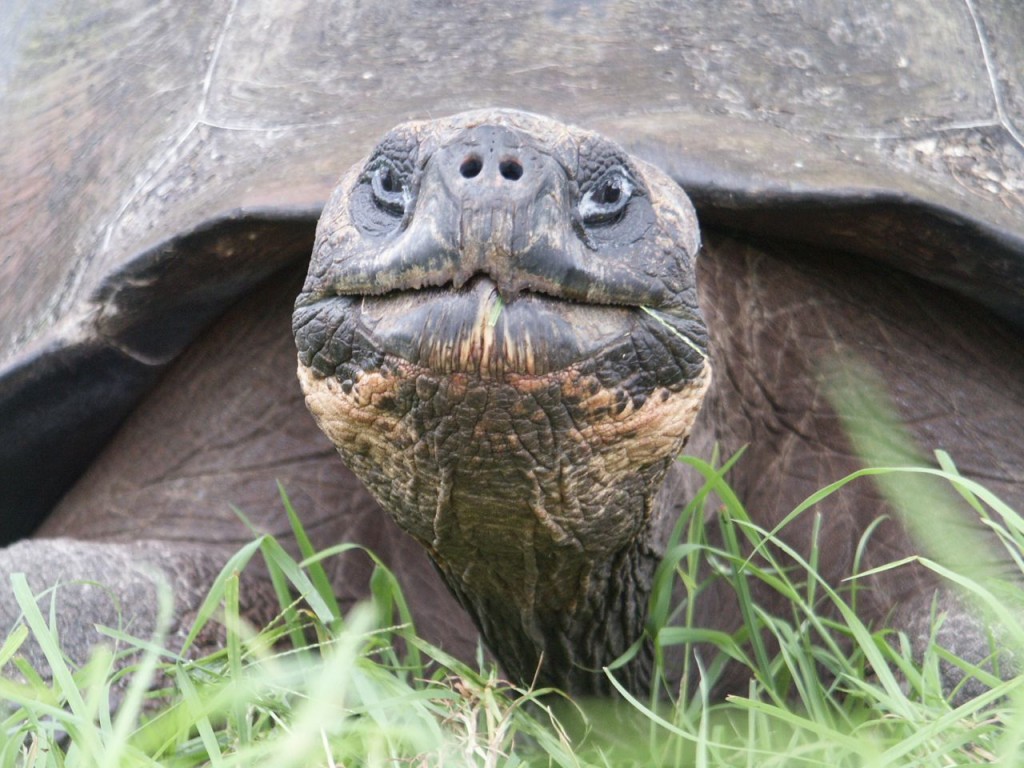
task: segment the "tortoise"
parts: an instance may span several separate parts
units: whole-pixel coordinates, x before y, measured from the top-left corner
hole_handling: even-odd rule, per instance
[[[153,568],[176,586],[175,627],[185,627],[212,576],[249,533],[229,508],[236,504],[266,531],[286,532],[276,482],[285,485],[318,544],[356,539],[382,554],[406,586],[423,635],[467,654],[479,631],[449,593],[454,588],[511,674],[530,679],[544,650],[543,679],[579,692],[605,690],[596,669],[643,624],[643,602],[633,585],[613,595],[624,614],[577,645],[584,624],[567,622],[573,642],[531,631],[504,638],[493,627],[493,594],[477,605],[434,550],[448,584],[433,571],[414,520],[403,535],[309,417],[293,373],[296,353],[289,322],[295,297],[300,365],[314,371],[315,346],[300,330],[338,222],[361,200],[386,237],[395,217],[420,220],[424,197],[411,206],[411,147],[442,146],[459,157],[453,182],[502,179],[506,190],[530,189],[526,172],[544,157],[579,176],[557,182],[566,210],[539,222],[592,253],[618,249],[624,260],[601,271],[555,271],[488,268],[487,226],[477,221],[465,233],[474,268],[445,274],[436,260],[406,270],[437,273],[423,283],[393,283],[398,303],[368,299],[379,324],[441,291],[469,313],[473,299],[488,300],[494,329],[526,324],[526,306],[546,314],[548,336],[518,363],[545,375],[606,347],[626,326],[661,340],[681,363],[644,379],[654,348],[631,351],[642,391],[624,395],[615,365],[579,384],[625,414],[664,402],[674,424],[654,463],[625,469],[610,508],[633,493],[663,521],[693,493],[695,479],[667,458],[690,433],[689,452],[746,449],[729,480],[767,528],[812,491],[859,466],[820,388],[818,360],[836,349],[852,349],[881,372],[912,436],[923,448],[946,448],[964,471],[1020,507],[1024,459],[1021,331],[1024,327],[1024,153],[1019,40],[1024,13],[1016,4],[967,0],[857,3],[693,2],[684,12],[670,4],[494,4],[459,10],[410,2],[385,12],[341,3],[214,3],[200,15],[171,2],[108,6],[14,3],[3,35],[0,170],[9,182],[0,193],[4,292],[0,370],[1,571],[24,571],[37,591],[62,581],[59,615],[71,654],[85,656],[97,621],[144,633],[154,620]],[[823,568],[831,580],[847,576],[858,539],[888,508],[871,486],[856,483],[821,505]],[[935,593],[916,579],[880,585],[866,610],[917,636]],[[507,563],[514,574],[573,544],[573,536],[539,507],[522,534],[535,540]],[[974,617],[944,592],[945,640],[971,659],[984,655]],[[874,557],[896,559],[914,546],[897,522],[888,519],[872,531]],[[660,244],[641,258],[600,237],[628,220]],[[342,559],[331,573],[340,595],[351,601],[363,595],[366,564]],[[476,140],[510,155],[475,168],[458,140],[478,128]],[[411,125],[405,121],[497,106],[545,114],[598,134],[510,110]],[[354,167],[329,204],[309,282],[303,283],[318,219],[342,169]],[[615,159],[588,169],[613,175],[584,183],[585,146]],[[257,573],[247,592],[254,616],[267,609],[268,591]],[[511,552],[506,530],[478,549],[493,562]],[[387,484],[366,464],[355,468],[385,502]],[[377,294],[385,284],[365,270],[353,294]],[[708,625],[728,625],[731,614],[709,600]],[[785,534],[806,548],[812,531],[799,520]],[[399,323],[390,328],[399,359],[411,342]],[[7,591],[0,598],[0,626],[17,620]],[[345,370],[335,388],[357,392],[357,370]],[[654,557],[660,540],[653,523],[640,527]],[[488,499],[502,504],[510,496],[499,481]],[[639,687],[648,671],[640,663],[630,674]],[[440,328],[441,316],[416,315]]]

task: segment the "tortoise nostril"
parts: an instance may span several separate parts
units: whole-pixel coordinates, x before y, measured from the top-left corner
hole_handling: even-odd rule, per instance
[[[460,166],[460,172],[463,177],[468,179],[476,177],[482,169],[482,162],[480,158],[474,155],[470,155],[464,160]]]
[[[459,166],[459,172],[464,179],[474,179],[484,171],[484,162],[480,155],[474,152],[465,156]],[[511,181],[516,181],[523,177],[524,167],[518,159],[507,158],[498,163],[498,170],[502,178]]]
[[[502,161],[499,165],[499,171],[502,177],[511,181],[515,181],[521,178],[523,174],[523,166],[518,161],[509,159]]]

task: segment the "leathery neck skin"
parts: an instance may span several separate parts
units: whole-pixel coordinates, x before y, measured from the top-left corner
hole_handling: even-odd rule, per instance
[[[362,377],[350,386],[299,368],[308,406],[347,463],[403,528],[425,545],[450,587],[476,621],[486,641],[512,676],[584,693],[603,691],[608,684],[601,670],[641,636],[650,581],[662,553],[652,536],[657,494],[669,464],[681,450],[710,379],[710,370],[678,391],[656,390],[639,405],[589,385],[587,377],[574,374],[511,378],[502,384],[461,375],[440,378],[399,364]],[[646,656],[625,672],[631,687],[643,685],[649,672]]]

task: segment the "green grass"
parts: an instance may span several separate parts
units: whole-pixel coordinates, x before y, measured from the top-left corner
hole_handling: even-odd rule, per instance
[[[959,707],[949,705],[939,689],[937,669],[946,652],[934,646],[920,666],[911,663],[904,639],[861,625],[850,607],[856,591],[836,591],[815,575],[815,551],[806,562],[752,522],[724,480],[729,469],[686,458],[707,484],[680,520],[652,596],[650,631],[662,649],[710,640],[719,652],[684,670],[697,693],[689,697],[677,690],[640,700],[625,693],[610,702],[579,702],[511,685],[486,663],[463,665],[417,637],[396,579],[378,562],[371,579],[372,600],[342,616],[321,565],[327,557],[358,556],[349,545],[314,553],[289,506],[305,559],[296,562],[275,540],[261,536],[239,552],[216,583],[194,629],[211,620],[226,624],[227,646],[214,656],[189,661],[163,648],[163,638],[117,638],[142,658],[121,672],[116,658],[102,650],[83,668],[65,664],[44,616],[21,578],[12,580],[26,620],[0,647],[0,663],[16,657],[17,648],[31,633],[40,642],[55,673],[47,680],[21,664],[24,682],[0,681],[0,698],[10,703],[0,723],[0,766],[93,766],[524,765],[943,766],[993,762],[1007,766],[1024,763],[1024,682],[991,680],[992,692]],[[667,597],[673,582],[680,579],[692,595],[700,591],[698,563],[710,557],[744,601],[745,626],[731,637],[685,625],[690,602],[675,606]],[[1024,531],[1020,518],[984,489],[959,476],[947,456],[941,469],[874,469],[859,474],[938,477],[967,496],[1006,545],[1019,553]],[[283,608],[278,621],[257,631],[238,619],[238,572],[256,555],[262,555],[275,578]],[[1019,642],[1019,612],[997,596],[994,587],[921,558],[986,604],[1013,642]],[[750,671],[749,690],[724,702],[709,702],[706,692],[727,658],[741,661]],[[768,616],[747,598],[756,579],[785,594],[794,608],[788,617]],[[724,544],[711,548],[706,537],[704,503],[717,496]],[[815,500],[858,478],[853,476],[809,499],[800,514],[813,514]],[[840,620],[822,619],[822,604],[834,604]],[[756,561],[743,555],[750,541],[763,556]],[[776,638],[778,652],[761,640],[763,631]]]
[[[198,616],[185,648],[210,621],[225,626],[224,650],[199,660],[166,649],[166,636],[134,638],[106,629],[124,650],[117,657],[102,649],[82,668],[66,663],[46,616],[20,575],[10,577],[25,619],[0,646],[0,666],[15,664],[21,680],[0,679],[0,768],[58,766],[548,766],[881,766],[1024,765],[1024,676],[1002,681],[957,659],[933,642],[920,662],[912,661],[907,637],[861,624],[856,615],[857,579],[833,587],[818,576],[816,548],[803,557],[753,521],[727,482],[736,455],[724,463],[682,459],[704,478],[704,487],[681,515],[655,580],[647,628],[659,654],[658,678],[650,695],[638,699],[624,691],[607,701],[572,701],[558,693],[509,684],[480,654],[472,666],[451,658],[416,636],[408,606],[392,574],[376,559],[367,603],[342,614],[322,564],[327,558],[374,556],[348,544],[316,553],[282,492],[302,557],[296,560],[273,537],[256,537],[226,565]],[[914,458],[884,410],[846,394],[836,398],[855,447],[874,467],[842,479],[808,498],[783,523],[817,514],[816,504],[849,483],[876,482],[923,540],[923,555],[912,559],[957,587],[998,632],[997,645],[1023,657],[1021,572],[1024,568],[1024,520],[988,490],[962,476],[945,453],[930,467]],[[1006,559],[1017,566],[1016,580],[996,579],[959,556],[964,551],[992,553],[987,543],[959,540],[949,547],[952,499],[973,509]],[[252,628],[239,618],[239,574],[255,556],[267,562],[282,610],[270,627]],[[731,636],[694,625],[692,600],[707,586],[706,578],[724,579],[738,596],[744,625]],[[992,686],[989,693],[955,707],[940,689],[939,663],[953,663]],[[750,675],[747,691],[718,702],[708,694],[727,661],[740,662]],[[18,649],[31,635],[40,643],[53,673],[45,678],[18,659]],[[782,594],[792,609],[784,616],[769,615],[750,597],[760,583]],[[683,650],[683,685],[669,686],[660,658]],[[162,609],[166,628],[172,600],[165,594]],[[677,605],[671,595],[679,584],[687,598]],[[698,657],[688,652],[695,643],[709,644]],[[701,563],[712,563],[712,577],[702,577]],[[855,382],[846,392],[871,391]],[[618,663],[605,670],[614,683]]]

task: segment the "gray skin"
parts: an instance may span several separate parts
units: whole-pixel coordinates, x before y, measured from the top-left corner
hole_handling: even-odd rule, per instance
[[[0,529],[11,547],[0,553],[0,572],[26,571],[37,590],[76,574],[104,574],[126,613],[121,618],[143,635],[152,624],[148,601],[129,597],[150,588],[153,565],[179,586],[176,626],[184,626],[217,565],[250,535],[228,506],[239,505],[265,530],[287,535],[275,481],[283,482],[320,545],[355,539],[379,551],[404,580],[426,636],[464,652],[477,638],[415,540],[401,536],[309,418],[296,385],[289,317],[313,244],[315,222],[342,169],[355,165],[388,128],[407,119],[504,104],[596,128],[685,187],[698,211],[704,243],[696,267],[715,380],[687,448],[706,456],[713,436],[726,454],[750,444],[730,480],[767,525],[816,488],[858,465],[822,396],[817,362],[838,347],[854,348],[882,373],[914,440],[926,451],[945,447],[963,469],[1018,506],[1022,471],[1020,327],[1024,326],[1022,7],[1016,2],[802,3],[696,2],[683,11],[646,4],[502,3],[466,11],[411,2],[388,10],[328,3],[214,2],[200,15],[176,2],[110,4],[14,2],[0,31],[0,179],[0,227],[4,297],[0,313]],[[867,483],[850,488],[827,509],[829,562],[842,574],[865,521],[886,510]],[[68,596],[59,612],[66,628],[115,622],[96,602]],[[351,558],[332,565],[338,592],[350,602],[365,593],[366,563]],[[898,530],[875,535],[896,556],[908,549]],[[96,635],[68,636],[72,653],[81,658]],[[2,592],[0,625],[15,623],[19,612]],[[252,610],[264,608],[256,582]]]

